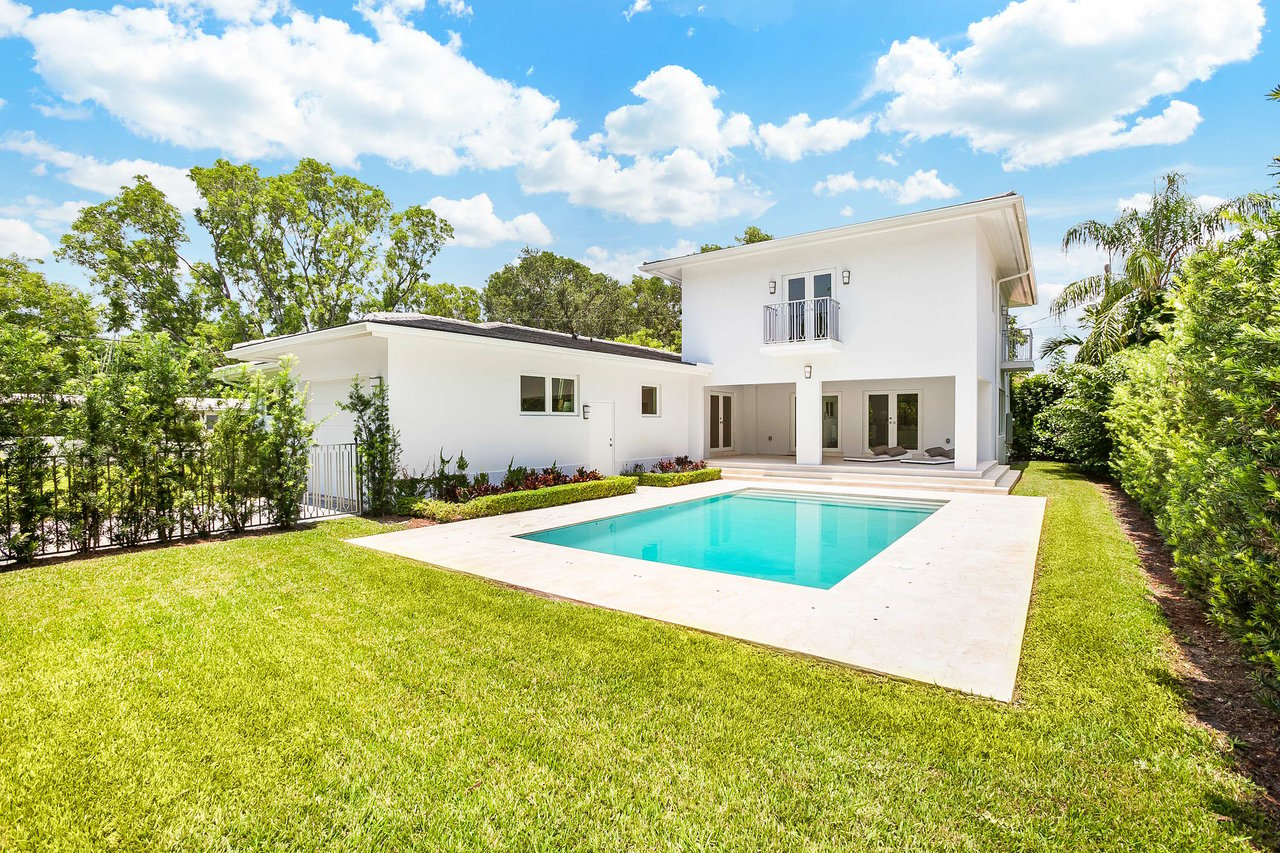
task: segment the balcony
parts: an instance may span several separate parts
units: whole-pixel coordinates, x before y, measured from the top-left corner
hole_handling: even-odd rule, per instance
[[[839,302],[830,297],[822,297],[814,299],[789,301],[763,305],[763,352],[774,354],[832,352],[841,350]]]
[[[1000,346],[1001,369],[1009,371],[1029,371],[1034,369],[1033,352],[1033,336],[1031,328],[1007,328],[1002,331]]]

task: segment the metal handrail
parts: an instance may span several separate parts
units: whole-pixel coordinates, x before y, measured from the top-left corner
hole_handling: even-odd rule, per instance
[[[1029,362],[1033,360],[1033,332],[1031,328],[1006,328],[1002,330],[1001,341],[1001,361],[1006,362]]]
[[[840,303],[831,297],[821,297],[813,299],[788,301],[763,305],[763,340],[765,344],[789,343],[827,340],[840,341]]]

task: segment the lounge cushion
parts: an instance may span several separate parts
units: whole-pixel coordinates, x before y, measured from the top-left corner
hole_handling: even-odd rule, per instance
[[[887,455],[894,457],[904,456],[908,454],[908,450],[900,446],[888,447],[886,451]]]
[[[877,456],[882,456],[889,455],[890,447],[887,445],[878,445],[870,448],[871,454]]]
[[[941,446],[933,446],[925,449],[925,453],[931,457],[943,457],[947,455],[947,449]]]

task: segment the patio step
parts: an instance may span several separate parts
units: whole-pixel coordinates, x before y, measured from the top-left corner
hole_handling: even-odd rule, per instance
[[[994,465],[968,476],[936,476],[922,475],[900,476],[816,468],[807,470],[792,465],[784,467],[740,466],[724,465],[722,469],[722,478],[727,480],[759,483],[778,482],[807,485],[830,485],[869,488],[905,489],[1003,495],[1008,494],[1020,477],[1020,472],[1003,465]]]

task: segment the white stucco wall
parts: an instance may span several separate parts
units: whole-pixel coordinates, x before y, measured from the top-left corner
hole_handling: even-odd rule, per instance
[[[378,329],[372,334],[328,340],[300,339],[286,347],[297,359],[295,375],[309,386],[309,417],[319,422],[315,441],[326,444],[352,441],[352,417],[336,405],[347,397],[353,377],[383,378],[389,383],[391,418],[401,434],[403,467],[415,471],[429,470],[441,450],[451,458],[463,450],[470,464],[469,471],[500,474],[514,457],[515,464],[540,467],[556,464],[565,469],[589,464],[589,422],[581,416],[583,403],[613,402],[615,470],[601,471],[610,475],[632,461],[646,462],[690,452],[691,403],[697,401],[703,379],[685,366],[459,335],[419,334],[412,330]],[[519,379],[522,374],[567,377],[576,379],[577,406],[574,414],[526,414],[519,411]],[[641,385],[659,387],[659,415],[641,415]]]
[[[463,450],[473,471],[502,472],[513,457],[516,464],[541,467],[555,463],[566,469],[588,464],[589,424],[580,411],[583,403],[614,402],[615,466],[688,453],[690,381],[700,381],[685,369],[564,349],[509,344],[486,339],[452,335],[446,339],[403,333],[388,337],[391,419],[401,431],[404,466],[419,470],[429,467],[442,449],[447,457]],[[522,374],[568,377],[577,379],[577,411],[573,414],[529,414],[519,412],[519,381]],[[658,417],[640,415],[641,385],[659,386],[660,405]]]
[[[851,237],[759,256],[688,265],[683,269],[684,359],[713,365],[710,384],[727,385],[797,381],[806,362],[826,380],[955,375],[958,361],[975,370],[978,227],[969,221],[950,221],[887,234]],[[828,354],[771,355],[761,352],[764,305],[783,300],[787,274],[827,269],[835,271],[834,297],[840,302],[842,351]],[[839,284],[841,269],[851,269],[851,285]],[[777,281],[778,293],[768,294],[768,281]]]

